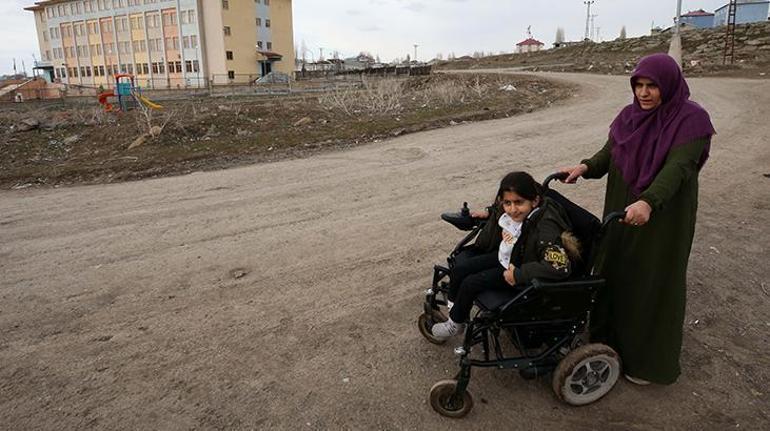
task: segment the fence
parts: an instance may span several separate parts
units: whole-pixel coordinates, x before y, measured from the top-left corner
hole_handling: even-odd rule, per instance
[[[431,66],[392,66],[349,71],[342,71],[336,74],[320,74],[312,78],[308,77],[286,82],[258,83],[259,74],[213,75],[210,81],[203,78],[188,81],[158,78],[152,80],[142,77],[135,78],[135,84],[139,86],[144,95],[152,100],[160,101],[167,100],[182,100],[190,98],[253,96],[279,96],[296,95],[362,88],[365,81],[372,79],[391,79],[416,75],[423,75],[431,73]],[[77,85],[71,84],[24,90],[21,94],[21,101],[60,99],[65,103],[80,104],[90,104],[95,102],[95,98],[99,93],[111,89],[114,85]],[[0,101],[14,101],[13,96],[0,97]]]
[[[393,65],[391,66],[368,67],[361,69],[357,69],[347,70],[343,69],[339,70],[330,68],[323,70],[304,70],[295,72],[295,80],[300,80],[311,79],[323,77],[325,78],[334,77],[356,75],[399,76],[408,76],[429,75],[432,71],[432,65]]]

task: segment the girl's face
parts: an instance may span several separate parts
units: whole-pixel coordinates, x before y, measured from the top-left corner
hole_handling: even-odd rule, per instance
[[[525,199],[516,193],[509,191],[504,191],[502,197],[501,202],[504,212],[516,222],[523,222],[528,216],[539,204],[539,198],[532,200]]]

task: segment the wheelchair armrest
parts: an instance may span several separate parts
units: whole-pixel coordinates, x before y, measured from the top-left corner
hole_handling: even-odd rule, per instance
[[[517,295],[499,308],[499,312],[503,314],[512,306],[522,299],[526,299],[528,294],[529,295],[539,290],[542,290],[548,288],[567,288],[574,289],[585,288],[593,290],[597,287],[604,285],[605,281],[604,279],[597,277],[590,277],[585,279],[564,281],[550,282],[537,279],[533,279],[531,283],[525,286],[523,290]]]

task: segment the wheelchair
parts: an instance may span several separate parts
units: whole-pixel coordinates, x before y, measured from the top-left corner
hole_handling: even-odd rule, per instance
[[[534,280],[528,285],[512,287],[510,291],[492,291],[481,294],[475,301],[475,312],[467,323],[462,346],[456,347],[453,352],[459,357],[459,370],[454,379],[438,381],[430,390],[430,404],[435,411],[446,417],[462,418],[473,408],[473,398],[468,389],[472,367],[515,369],[527,380],[552,373],[552,389],[560,400],[575,406],[585,405],[600,399],[612,389],[621,374],[621,362],[618,354],[609,346],[598,343],[587,343],[588,321],[597,293],[606,281],[592,272],[598,243],[609,224],[626,216],[622,211],[610,213],[602,221],[549,186],[553,179],[566,179],[567,174],[557,173],[549,176],[543,183],[545,196],[557,201],[565,209],[573,227],[573,233],[581,242],[583,261],[573,268],[573,274],[565,281],[553,282]],[[447,259],[447,266],[434,265],[432,285],[425,293],[424,309],[417,322],[421,334],[431,343],[442,344],[447,340],[434,338],[431,326],[447,319],[441,308],[446,306],[450,279],[456,256],[476,237],[486,221],[472,218],[466,202],[459,213],[442,213],[442,219],[468,234],[457,244]],[[502,340],[504,335],[517,353],[512,356],[506,355]],[[479,346],[481,351],[472,355]]]

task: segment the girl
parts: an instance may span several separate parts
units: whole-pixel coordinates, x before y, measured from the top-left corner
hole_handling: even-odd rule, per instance
[[[502,179],[498,195],[503,213],[495,225],[502,227],[501,237],[495,266],[466,276],[461,283],[447,321],[433,326],[432,333],[436,338],[445,339],[460,332],[469,317],[474,300],[483,290],[506,290],[529,283],[533,278],[555,280],[567,278],[571,272],[571,259],[563,244],[568,244],[573,260],[577,255],[577,244],[567,231],[572,227],[563,209],[554,201],[543,196],[541,186],[526,172],[511,172]]]

